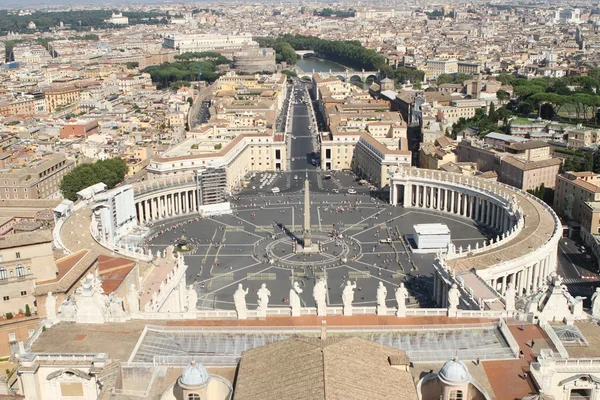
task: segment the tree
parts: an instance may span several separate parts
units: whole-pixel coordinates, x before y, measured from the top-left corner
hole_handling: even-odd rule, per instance
[[[26,317],[30,317],[31,316],[31,312],[29,304],[26,304],[25,309],[25,315]]]
[[[502,89],[500,89],[496,92],[496,96],[499,101],[501,105],[510,98],[508,92]]]
[[[572,212],[573,212],[574,200],[574,196],[573,194],[569,194],[565,199],[565,200],[562,212],[564,218],[570,221],[573,217]]]
[[[106,184],[109,189],[113,188],[118,184],[122,182],[128,170],[128,166],[122,158],[112,158],[114,159],[100,160],[93,164],[84,164],[75,168],[63,177],[60,187],[64,197],[75,202],[77,198],[77,192],[87,187],[101,182]]]
[[[193,98],[191,97],[189,97],[188,96],[187,101],[190,105],[190,106],[193,105]]]
[[[446,74],[440,74],[437,78],[437,85],[440,85],[452,82],[452,78],[450,75]]]

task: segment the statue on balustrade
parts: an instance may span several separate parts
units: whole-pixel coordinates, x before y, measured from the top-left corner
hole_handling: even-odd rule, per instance
[[[187,290],[187,311],[190,312],[196,311],[197,303],[198,299],[198,295],[194,286],[195,285],[190,285]]]
[[[271,292],[266,288],[266,284],[264,283],[263,283],[257,293],[258,299],[258,305],[257,309],[260,311],[266,311],[268,306],[269,300],[270,295],[271,297]]]
[[[591,298],[592,306],[591,310],[592,312],[592,316],[595,318],[600,318],[600,287],[595,289],[597,290],[594,293]]]
[[[456,283],[454,283],[448,292],[448,309],[454,311],[456,311],[458,307],[460,299],[460,293],[458,287]]]
[[[352,303],[354,299],[354,291],[357,286],[356,282],[352,283],[349,281],[347,281],[342,293],[343,311],[343,315],[352,316]]]
[[[313,297],[315,301],[318,316],[325,316],[327,312],[326,308],[327,308],[326,302],[327,292],[326,280],[322,277],[316,282],[313,292]]]
[[[396,315],[400,317],[405,316],[406,306],[406,300],[408,297],[408,292],[403,282],[402,282],[399,287],[395,290],[395,296],[397,304],[397,308],[398,308]]]
[[[243,289],[242,283],[238,284],[238,288],[234,294],[234,303],[238,318],[238,319],[243,320],[247,318],[247,308],[245,296],[248,294],[249,288]]]
[[[506,311],[515,311],[516,308],[515,303],[515,299],[516,293],[514,288],[512,282],[507,284],[507,286],[504,297],[505,297],[505,307]]]
[[[301,301],[299,295],[304,291],[300,287],[298,282],[294,281],[289,293],[289,303],[291,308],[291,312],[292,316],[300,316]]]
[[[377,290],[377,294],[376,298],[377,302],[377,315],[386,315],[387,311],[386,299],[387,295],[387,289],[384,285],[380,280]]]

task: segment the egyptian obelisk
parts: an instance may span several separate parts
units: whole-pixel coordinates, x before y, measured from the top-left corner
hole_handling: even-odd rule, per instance
[[[310,206],[309,183],[308,179],[306,177],[304,187],[304,218],[303,247],[305,251],[310,251],[312,248],[311,232],[310,217]]]

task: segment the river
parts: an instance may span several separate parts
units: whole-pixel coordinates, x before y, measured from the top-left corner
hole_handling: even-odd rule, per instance
[[[340,64],[325,60],[316,58],[305,58],[303,59],[297,59],[296,65],[302,70],[308,73],[312,73],[313,69],[316,72],[329,72],[330,69],[333,72],[343,72],[347,68]]]
[[[351,69],[340,64],[322,59],[316,58],[305,58],[301,59],[299,58],[296,62],[296,66],[306,73],[312,73],[313,69],[316,72],[342,72],[347,69]],[[363,82],[362,85],[363,89],[368,89],[369,84]],[[300,73],[299,76],[303,76]]]

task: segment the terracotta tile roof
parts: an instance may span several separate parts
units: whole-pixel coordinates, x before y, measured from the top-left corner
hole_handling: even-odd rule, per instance
[[[334,337],[323,340],[316,338],[294,338],[243,352],[240,363],[235,391],[237,400],[268,400],[293,399],[302,400],[333,399],[362,400],[366,398],[373,400],[417,400],[417,395],[413,380],[409,372],[392,368],[389,361],[390,357],[406,357],[405,352],[359,338]]]
[[[37,231],[29,232],[3,236],[0,237],[0,249],[6,249],[15,247],[32,245],[44,243],[49,243],[53,240],[51,230],[39,230]]]
[[[57,275],[55,279],[44,281],[37,282],[37,285],[45,285],[51,283],[60,281],[73,267],[79,263],[84,256],[90,251],[88,250],[82,250],[56,260],[57,271]]]

